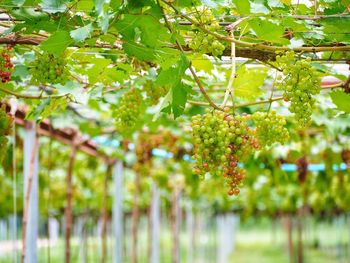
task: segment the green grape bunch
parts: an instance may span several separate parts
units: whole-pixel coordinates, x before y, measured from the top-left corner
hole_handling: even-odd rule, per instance
[[[47,83],[54,84],[60,84],[64,85],[69,77],[69,70],[67,66],[67,61],[65,57],[57,57],[52,54],[46,53],[39,54],[39,52],[36,56],[35,60],[31,63],[31,67],[30,71],[32,75],[32,79],[34,83],[47,84]]]
[[[157,85],[156,86],[152,80],[147,80],[144,84],[142,88],[142,89],[146,94],[147,98],[147,102],[151,105],[156,105],[159,101],[160,98],[166,95],[168,91],[165,87]]]
[[[301,59],[295,59],[295,54],[293,51],[289,51],[282,55],[276,55],[276,62],[283,71],[284,78],[280,79],[277,84],[279,88],[284,92],[284,100],[292,102],[288,110],[294,114],[299,126],[304,127],[310,122],[313,108],[316,101],[314,96],[320,93],[321,82],[320,75],[311,63],[311,58]]]
[[[286,119],[282,116],[277,114],[275,110],[272,110],[268,112],[256,112],[252,115],[252,119],[254,122],[256,128],[255,130],[256,136],[262,146],[271,146],[273,143],[278,142],[282,144],[286,143],[290,138],[288,130],[285,127],[286,123]]]
[[[0,162],[2,162],[7,153],[7,150],[8,140],[7,136],[11,134],[13,125],[13,119],[6,111],[6,106],[4,103],[0,109]]]
[[[229,186],[228,195],[238,195],[240,191],[239,187],[246,175],[244,169],[238,167],[238,162],[251,154],[253,150],[258,147],[258,142],[253,136],[253,130],[248,126],[247,121],[252,116],[230,116],[224,112],[216,110],[212,111],[208,110],[206,114],[193,116],[191,124],[194,142],[194,153],[193,157],[196,162],[193,172],[203,177],[207,173],[219,176],[223,176]]]
[[[142,97],[140,90],[135,88],[131,88],[131,89],[124,93],[121,98],[117,107],[114,111],[113,117],[115,118],[116,122],[116,127],[118,131],[123,131],[127,129],[132,129],[134,128],[139,117],[141,113]]]
[[[193,31],[193,35],[189,45],[190,48],[197,52],[203,53],[204,54],[209,53],[213,55],[213,56],[217,56],[222,55],[223,51],[225,50],[225,46],[212,35],[209,34],[202,31],[198,25],[210,31],[214,32],[220,29],[220,25],[218,23],[216,19],[208,8],[204,8],[201,10],[196,10],[195,14],[192,19],[196,22],[192,26]]]

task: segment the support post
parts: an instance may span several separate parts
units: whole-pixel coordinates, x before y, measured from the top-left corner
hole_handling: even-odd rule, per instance
[[[114,250],[115,252],[114,259],[114,263],[123,263],[123,225],[123,212],[122,208],[123,198],[123,165],[122,161],[117,161],[114,165],[112,173],[113,173],[114,188],[113,191],[114,198],[113,203],[113,221],[115,244]]]
[[[132,212],[132,247],[131,262],[134,263],[138,263],[138,230],[140,218],[140,211],[139,206],[141,182],[140,174],[136,172],[135,177],[135,187],[134,202]]]
[[[180,235],[180,229],[181,215],[180,198],[181,194],[181,190],[179,189],[175,186],[174,192],[173,193],[172,200],[171,223],[173,240],[172,255],[172,262],[175,263],[180,263],[180,239],[179,241]]]
[[[22,230],[22,252],[21,263],[37,263],[37,250],[38,228],[38,219],[39,217],[38,208],[38,139],[36,133],[35,124],[31,122],[31,125],[25,129],[24,142],[24,188],[25,190],[23,219]]]
[[[103,193],[102,222],[102,229],[101,234],[102,248],[101,263],[105,263],[106,262],[108,257],[107,252],[108,252],[107,247],[107,233],[108,213],[108,181],[111,175],[112,165],[108,164],[106,173],[104,179]]]
[[[66,200],[67,202],[64,215],[65,217],[65,261],[66,263],[70,263],[71,250],[70,246],[70,242],[72,227],[73,222],[72,205],[73,189],[72,180],[72,176],[74,164],[74,162],[77,150],[77,147],[74,145],[72,148],[71,154],[70,154],[68,167],[66,179]]]
[[[151,244],[150,263],[159,263],[160,261],[160,249],[159,251],[160,245],[160,211],[159,194],[159,190],[156,182],[153,182],[152,187],[152,195],[150,217],[151,223],[150,221],[151,227],[151,241],[150,239]]]
[[[189,201],[188,205],[186,207],[186,223],[188,239],[188,244],[187,263],[194,263],[194,250],[195,246],[194,242],[195,238],[194,227],[194,222],[193,211],[192,202]]]

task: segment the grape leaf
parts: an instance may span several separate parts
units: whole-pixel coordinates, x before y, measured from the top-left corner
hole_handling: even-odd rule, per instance
[[[83,27],[73,30],[70,32],[70,36],[77,42],[81,42],[83,41],[90,36],[90,34],[93,30],[93,28],[92,23],[89,24]]]
[[[235,5],[239,14],[250,14],[250,2],[247,0],[233,0],[233,2]]]
[[[140,42],[144,44],[149,47],[159,47],[165,43],[163,42],[169,41],[171,36],[164,27],[160,24],[158,20],[151,16],[147,15],[133,15],[127,14],[114,25],[121,34],[126,41],[135,41],[139,34],[140,38]]]
[[[47,12],[50,13],[64,12],[65,10],[65,1],[63,0],[42,0],[41,3],[42,8]]]
[[[257,18],[258,19],[253,19],[249,21],[249,24],[254,31],[260,40],[261,39],[266,40],[274,43],[289,44],[289,40],[285,38],[283,38],[283,36],[285,29],[283,25],[281,25],[277,24],[265,19]]]
[[[198,71],[202,70],[207,73],[211,73],[211,72],[214,68],[213,64],[212,63],[208,58],[206,55],[199,54],[195,54],[191,56],[189,56],[189,58],[191,61],[194,68]]]
[[[189,62],[186,57],[182,56],[181,55],[181,59],[172,67],[166,70],[163,70],[160,72],[156,81],[156,84],[162,86],[174,87],[174,86],[178,85],[179,82],[181,82],[182,77],[184,74],[189,65]]]
[[[338,110],[343,111],[347,113],[350,113],[350,94],[348,94],[338,90],[339,91],[334,91],[330,93],[331,98],[333,103],[336,105]]]
[[[70,36],[69,32],[65,31],[58,31],[52,35],[46,40],[39,45],[42,50],[55,55],[57,56],[61,55],[66,48],[71,44],[74,42]]]
[[[243,64],[236,72],[237,77],[235,79],[233,84],[234,88],[234,92],[235,96],[236,96],[248,99],[252,99],[261,95],[263,92],[263,90],[259,88],[264,84],[264,80],[267,78],[268,69],[259,67],[253,68],[248,68]],[[227,72],[228,76],[230,72]]]

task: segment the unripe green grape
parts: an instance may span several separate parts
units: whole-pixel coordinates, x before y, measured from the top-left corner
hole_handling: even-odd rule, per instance
[[[208,8],[204,8],[196,12],[192,18],[196,22],[192,26],[193,31],[193,35],[189,45],[194,51],[199,52],[204,54],[211,53],[214,57],[218,56],[222,54],[225,48],[225,46],[213,36],[202,31],[198,24],[202,27],[213,32],[214,32],[221,28],[216,19]]]
[[[43,54],[37,53],[35,60],[31,64],[31,69],[30,71],[32,75],[32,80],[34,83],[47,84],[47,83],[54,84],[65,84],[69,77],[69,73],[66,60],[64,57],[55,57],[54,55],[46,53],[41,53]]]
[[[283,56],[279,55],[276,57],[276,61],[279,67],[283,69],[284,79],[279,78],[278,83],[279,89],[283,90],[285,100],[292,102],[289,108],[290,112],[294,113],[299,126],[306,126],[310,122],[312,113],[312,108],[315,102],[313,95],[316,95],[320,93],[320,76],[315,68],[312,67],[310,58],[299,60],[295,60],[295,55],[293,51],[288,51]]]
[[[113,117],[115,118],[116,123],[116,127],[118,131],[123,132],[127,130],[132,130],[135,126],[138,119],[142,112],[142,96],[139,90],[135,88],[131,88],[131,89],[124,93],[119,102],[113,113]]]
[[[269,112],[256,112],[252,115],[254,123],[256,127],[256,134],[257,138],[262,146],[269,146],[276,142],[283,144],[289,140],[289,135],[288,130],[283,126],[287,123],[283,116],[279,115],[273,110]]]

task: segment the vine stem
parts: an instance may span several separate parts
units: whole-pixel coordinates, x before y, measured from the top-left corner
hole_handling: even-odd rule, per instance
[[[189,69],[194,79],[202,94],[205,98],[208,101],[209,105],[218,110],[224,111],[223,110],[223,109],[215,104],[210,97],[206,91],[200,80],[197,75],[194,68],[193,69],[192,65],[190,61]],[[163,8],[160,3],[160,0],[157,0],[157,2],[159,6],[161,9],[165,24],[168,29],[172,34],[173,32],[173,31],[168,20],[166,16]],[[176,44],[183,55],[186,56],[184,51],[181,45],[176,38]]]
[[[228,98],[231,94],[232,104],[234,104],[234,91],[233,84],[236,74],[236,47],[234,42],[231,42],[231,73],[228,85],[225,92],[224,101],[223,99],[222,107],[225,107],[227,103]],[[226,27],[226,30],[229,30],[230,32],[231,37],[234,38],[234,29],[241,23],[245,20],[249,18],[248,17],[244,17],[244,18],[239,19],[233,23]],[[242,35],[241,33],[240,38]]]
[[[271,103],[275,101],[283,100],[283,97],[276,97],[274,98],[270,98],[266,100],[262,100],[253,102],[243,103],[235,106],[235,108],[239,108],[244,107],[257,105]],[[321,87],[321,90],[325,90],[339,88],[344,88],[344,82],[340,82],[335,84],[330,85],[326,85]],[[187,100],[187,102],[193,105],[202,106],[210,106],[210,104],[206,102],[196,101],[191,100]],[[231,107],[232,107],[232,105],[228,106]]]
[[[182,17],[198,27],[204,32],[211,35],[215,36],[219,40],[227,42],[233,42],[238,45],[249,47],[253,49],[265,50],[274,51],[285,51],[292,50],[296,52],[313,52],[334,51],[350,51],[350,45],[340,46],[312,46],[304,47],[290,48],[286,46],[278,46],[268,45],[257,43],[252,43],[240,40],[217,33],[209,30],[204,27],[199,23],[194,20],[187,15],[181,12],[175,7],[171,4],[163,0],[162,1],[172,9],[173,9],[176,14]]]
[[[29,99],[40,99],[55,98],[59,98],[64,97],[70,95],[68,94],[59,95],[43,96],[42,93],[39,95],[34,95],[22,94],[6,89],[2,87],[0,87],[0,91],[14,96],[18,98]]]
[[[233,84],[235,78],[236,70],[236,62],[235,55],[236,57],[235,50],[235,43],[233,42],[231,42],[231,73],[228,85],[226,89],[223,102],[221,106],[224,107],[225,107],[230,94],[234,97],[234,93]],[[234,37],[233,31],[231,31],[231,36]],[[232,103],[234,103],[233,100]]]

